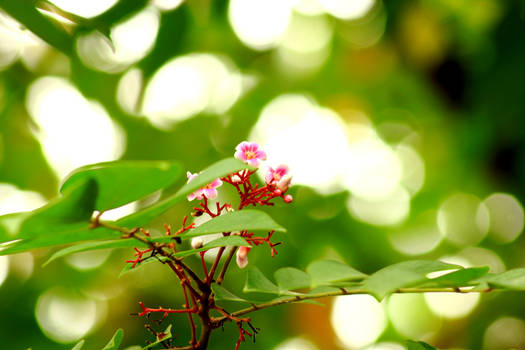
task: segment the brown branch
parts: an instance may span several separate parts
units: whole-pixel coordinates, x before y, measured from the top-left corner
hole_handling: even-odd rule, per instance
[[[238,247],[234,246],[230,251],[224,264],[216,281],[216,283],[220,285],[224,279],[224,277],[228,268],[229,265]]]

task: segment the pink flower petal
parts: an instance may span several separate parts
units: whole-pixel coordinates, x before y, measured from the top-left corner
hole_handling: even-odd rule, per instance
[[[218,193],[216,189],[212,188],[207,188],[203,190],[203,194],[209,199],[213,199],[216,198]]]

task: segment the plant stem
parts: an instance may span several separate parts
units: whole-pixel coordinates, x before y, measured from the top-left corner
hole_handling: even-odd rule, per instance
[[[238,247],[235,247],[234,245],[230,251],[226,260],[224,264],[216,281],[216,283],[220,285],[224,279],[225,274],[232,259]]]

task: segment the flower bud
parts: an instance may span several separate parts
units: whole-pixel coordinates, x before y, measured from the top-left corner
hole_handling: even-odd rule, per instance
[[[239,267],[241,269],[246,267],[248,263],[248,254],[251,248],[252,247],[240,246],[236,254],[236,262]]]
[[[294,200],[293,199],[292,195],[287,194],[289,195],[284,196],[284,202],[286,203],[290,203]]]
[[[191,245],[193,249],[197,249],[202,248],[202,247],[204,243],[203,239],[200,237],[194,237],[191,241]]]
[[[286,192],[291,184],[292,176],[291,174],[286,174],[281,178],[277,184],[277,188],[283,192]]]
[[[238,183],[242,181],[241,177],[238,175],[236,174],[232,176],[231,179],[233,183]]]
[[[282,193],[283,192],[279,189],[277,189],[273,191],[273,194],[276,196],[280,196]]]

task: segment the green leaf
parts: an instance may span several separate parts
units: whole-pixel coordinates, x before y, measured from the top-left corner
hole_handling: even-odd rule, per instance
[[[230,212],[214,218],[205,223],[178,236],[182,239],[187,239],[192,237],[217,233],[224,232],[231,232],[243,230],[259,230],[270,231],[272,230],[284,232],[287,230],[275,222],[269,215],[262,211],[251,209],[243,209],[245,210]]]
[[[236,301],[241,302],[252,303],[232,293],[220,285],[214,283],[211,287],[212,291],[213,291],[215,300],[221,300]]]
[[[157,333],[157,337],[156,341],[144,347],[143,350],[147,350],[152,348],[164,341],[171,339],[172,337],[171,330],[172,326],[171,323],[161,335],[161,333]]]
[[[227,158],[213,164],[200,173],[201,174],[188,184],[184,185],[178,192],[142,210],[125,217],[118,221],[119,225],[130,227],[134,227],[144,225],[148,223],[170,208],[181,200],[186,198],[187,195],[208,184],[213,180],[244,169],[253,169],[253,168],[242,162],[234,158]]]
[[[147,247],[147,245],[137,240],[133,239],[119,239],[121,240],[104,241],[100,241],[88,242],[75,245],[67,247],[56,252],[42,265],[43,267],[47,265],[51,262],[59,258],[72,254],[87,251],[104,249],[117,248],[143,247]]]
[[[68,56],[72,54],[74,46],[74,42],[73,39],[65,30],[52,20],[45,16],[36,9],[34,1],[20,0],[2,0],[0,3],[0,8],[2,9],[9,15],[15,19],[32,32],[52,46],[53,46]]]
[[[122,341],[124,332],[123,331],[122,329],[118,329],[114,334],[110,341],[108,342],[102,350],[117,350],[120,345]]]
[[[428,344],[421,341],[415,342],[417,341],[413,341],[409,340],[406,343],[407,346],[407,350],[438,350],[438,349]]]
[[[310,275],[313,286],[317,286],[329,284],[332,282],[356,280],[363,279],[366,275],[340,262],[332,260],[319,260],[311,263],[307,268],[307,273]]]
[[[295,268],[290,267],[286,267],[280,269],[275,272],[274,276],[277,283],[281,291],[286,291],[299,289],[309,287],[310,285],[310,276],[305,272]]]
[[[513,290],[525,290],[525,268],[518,268],[516,269],[509,270],[500,274],[496,275],[490,277],[487,282],[492,286],[505,288]]]
[[[410,287],[428,281],[427,274],[432,272],[455,269],[460,269],[461,267],[456,265],[448,264],[439,261],[421,260],[407,261],[392,265],[384,268],[371,275],[364,283],[364,288],[379,300],[383,299],[387,295],[400,288]]]
[[[489,267],[474,267],[472,268],[466,268],[455,271],[436,278],[431,279],[429,283],[436,284],[448,287],[458,287],[472,285],[470,282],[480,278],[486,275],[489,271]]]
[[[279,294],[279,288],[268,279],[264,275],[257,267],[252,267],[248,269],[246,282],[243,291],[246,292],[259,292],[264,293]]]
[[[80,350],[83,346],[85,342],[85,340],[81,339],[83,340],[81,340],[70,350]]]
[[[178,163],[165,161],[114,161],[88,165],[77,169],[71,173],[63,184],[60,190],[62,192],[66,191],[73,186],[88,179],[92,179],[98,184],[98,193],[95,204],[95,210],[104,211],[121,206],[139,199],[158,190],[166,188],[170,185],[182,174],[181,167]]]

